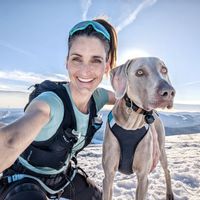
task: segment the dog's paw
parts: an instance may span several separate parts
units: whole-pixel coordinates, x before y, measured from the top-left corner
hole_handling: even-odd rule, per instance
[[[171,194],[167,194],[166,200],[174,200],[174,196],[173,193]]]

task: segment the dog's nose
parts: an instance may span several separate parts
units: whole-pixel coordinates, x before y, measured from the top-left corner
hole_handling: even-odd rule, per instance
[[[160,96],[164,99],[172,99],[175,95],[175,90],[168,82],[164,81],[162,81],[159,85],[158,90],[159,91],[157,91]]]
[[[175,91],[172,89],[167,89],[169,90],[165,90],[161,91],[160,95],[163,97],[167,97],[166,98],[170,97],[174,97],[175,95]]]

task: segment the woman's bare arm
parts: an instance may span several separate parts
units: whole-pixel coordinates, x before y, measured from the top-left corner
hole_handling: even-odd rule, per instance
[[[115,105],[113,104],[117,101],[116,100],[114,92],[107,90],[109,99],[108,104],[111,105]]]
[[[30,104],[25,113],[22,117],[13,123],[6,126],[1,127],[0,130],[0,173],[7,168],[13,164],[14,162],[18,157],[32,142],[45,124],[48,122],[50,114],[50,109],[47,103],[40,101],[34,101],[34,102]]]

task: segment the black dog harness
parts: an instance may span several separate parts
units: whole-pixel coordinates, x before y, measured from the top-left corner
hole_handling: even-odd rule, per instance
[[[132,166],[133,161],[136,148],[137,148],[137,146],[146,134],[148,132],[149,126],[150,125],[144,126],[142,128],[134,130],[128,130],[124,129],[118,125],[113,117],[112,111],[111,111],[108,116],[108,122],[111,130],[117,139],[120,145],[120,152],[121,150],[120,159],[118,170],[123,173],[128,175],[133,173]]]
[[[133,173],[132,167],[135,151],[137,147],[140,142],[144,137],[148,131],[149,129],[150,124],[154,122],[153,111],[146,111],[141,108],[140,108],[132,101],[130,99],[127,94],[125,94],[124,99],[126,103],[127,108],[138,113],[139,114],[143,114],[145,119],[146,124],[141,128],[134,130],[128,130],[121,127],[117,124],[113,116],[112,111],[109,113],[108,118],[108,123],[111,130],[114,135],[117,139],[119,143],[120,147],[120,160],[118,170],[123,173],[128,175]]]

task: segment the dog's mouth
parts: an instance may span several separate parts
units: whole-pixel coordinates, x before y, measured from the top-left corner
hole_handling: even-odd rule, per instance
[[[156,100],[158,101],[154,101],[150,103],[149,103],[148,107],[147,105],[148,110],[156,109],[157,108],[166,109],[164,108],[171,109],[173,106],[173,100],[164,100],[166,101],[162,100]]]

